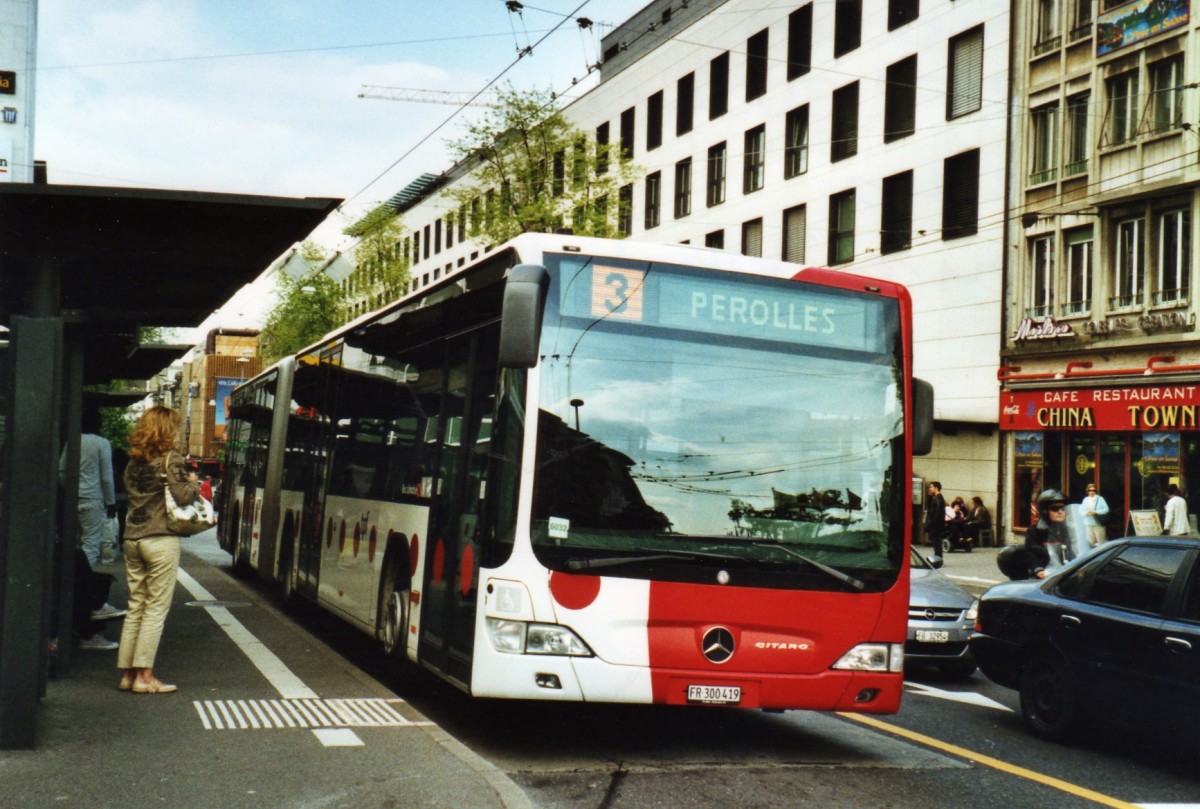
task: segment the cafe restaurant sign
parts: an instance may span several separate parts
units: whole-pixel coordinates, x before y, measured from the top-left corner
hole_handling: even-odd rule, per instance
[[[1005,430],[1161,431],[1200,431],[1200,384],[1006,391],[1000,397],[1000,428]]]

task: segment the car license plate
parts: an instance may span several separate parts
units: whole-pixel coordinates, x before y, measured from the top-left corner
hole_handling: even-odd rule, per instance
[[[718,704],[736,704],[740,702],[742,688],[729,686],[688,685],[687,698],[689,702],[696,702]]]
[[[945,630],[916,630],[916,641],[920,642],[939,643],[945,643],[949,641],[949,632]]]

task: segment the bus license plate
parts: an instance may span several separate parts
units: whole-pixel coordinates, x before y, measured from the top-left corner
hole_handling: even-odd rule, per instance
[[[945,630],[916,630],[916,638],[917,642],[945,643],[949,641],[949,632]]]
[[[688,685],[687,698],[689,702],[713,703],[718,704],[736,704],[740,702],[742,688],[727,686]]]

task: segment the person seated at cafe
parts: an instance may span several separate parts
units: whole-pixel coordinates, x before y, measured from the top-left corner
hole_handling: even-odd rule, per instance
[[[991,528],[992,522],[990,513],[979,496],[974,496],[965,521],[965,536],[970,540],[978,543],[981,530],[987,528]]]

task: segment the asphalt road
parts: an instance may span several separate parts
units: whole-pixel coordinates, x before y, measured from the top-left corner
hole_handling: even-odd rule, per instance
[[[903,708],[897,716],[869,718],[798,712],[777,714],[722,708],[709,709],[474,700],[432,679],[400,692],[420,713],[517,783],[536,807],[570,809],[819,806],[827,809],[918,806],[927,809],[1041,807],[1060,809],[1089,806],[1200,807],[1200,752],[1147,729],[1107,729],[1070,747],[1038,741],[1022,727],[1016,693],[996,686],[979,673],[965,680],[945,678],[933,671],[910,671]],[[306,610],[292,617],[367,675],[389,687],[390,675],[370,642],[328,616]],[[946,559],[943,572],[978,590],[999,579],[994,548],[954,554]],[[227,568],[229,557],[216,550],[203,551],[208,561]]]

